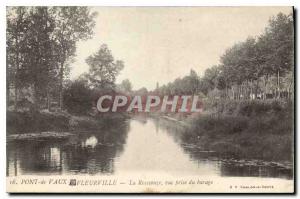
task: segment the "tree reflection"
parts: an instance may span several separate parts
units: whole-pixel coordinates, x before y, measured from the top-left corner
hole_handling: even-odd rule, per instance
[[[48,141],[37,141],[39,142],[28,141],[9,143],[8,156],[8,173],[11,174],[14,169],[13,175],[26,174],[31,174],[32,172],[39,173],[61,173],[62,169],[62,150],[61,141],[57,142],[53,142],[53,140]]]
[[[8,161],[7,166],[8,168],[7,175],[18,175],[44,173],[49,174],[76,173],[97,174],[99,173],[110,174],[114,173],[114,160],[123,151],[129,129],[129,124],[125,121],[118,121],[118,124],[111,122],[106,123],[101,130],[93,132],[79,132],[74,136],[65,140],[51,139],[53,140],[40,140],[16,142],[12,142],[8,143]]]
[[[293,179],[293,170],[290,168],[283,167],[276,165],[266,165],[263,161],[238,159],[229,159],[225,157],[221,154],[211,151],[205,151],[202,147],[195,144],[194,140],[186,139],[185,128],[171,121],[161,120],[154,119],[154,121],[159,128],[165,129],[168,134],[181,146],[184,152],[189,155],[190,159],[198,163],[210,162],[218,168],[221,176],[235,176],[242,177],[240,176],[249,177],[271,177]]]

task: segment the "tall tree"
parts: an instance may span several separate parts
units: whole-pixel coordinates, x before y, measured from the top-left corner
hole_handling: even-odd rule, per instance
[[[22,81],[28,83],[32,86],[34,107],[35,111],[39,109],[40,101],[41,96],[44,96],[48,92],[49,86],[55,76],[56,70],[57,70],[55,62],[56,58],[53,53],[55,42],[51,37],[54,27],[54,22],[49,13],[47,7],[32,7],[29,12],[29,16],[30,22],[25,37],[25,52],[24,50],[25,57],[23,61],[24,66],[23,69],[24,69]]]
[[[218,66],[214,66],[205,70],[205,73],[201,81],[201,91],[205,94],[206,94],[211,90],[215,89],[217,87],[218,83],[218,76],[220,72],[220,71]]]
[[[21,80],[21,74],[23,66],[23,61],[25,57],[24,51],[25,43],[25,35],[28,28],[29,21],[28,16],[28,9],[24,7],[7,7],[7,18],[6,41],[6,57],[7,61],[6,62],[7,82],[6,86],[7,94],[7,104],[11,103],[9,98],[10,94],[10,88],[13,87],[14,89],[14,101],[15,109],[17,109],[18,95],[18,90],[25,85]]]
[[[293,16],[292,14],[286,15],[280,13],[275,17],[271,18],[269,22],[269,26],[267,27],[265,32],[261,39],[267,47],[264,48],[265,52],[262,53],[268,54],[266,55],[265,65],[271,73],[277,76],[277,97],[279,97],[280,83],[280,77],[285,75],[289,71],[291,71],[294,65],[294,35]]]
[[[63,89],[63,82],[65,77],[66,65],[67,61],[75,54],[76,47],[76,43],[80,40],[85,40],[91,38],[95,24],[94,17],[95,19],[96,13],[94,12],[92,13],[88,7],[79,7],[74,6],[70,7],[55,7],[51,8],[51,12],[54,17],[55,23],[55,28],[53,33],[53,37],[54,37],[58,47],[57,54],[60,67],[59,74],[59,100],[60,108],[63,109],[63,95],[62,97]]]
[[[89,80],[91,83],[92,87],[97,88],[104,90],[109,89],[114,89],[115,87],[115,83],[116,77],[119,73],[124,67],[124,65],[123,61],[117,60],[115,61],[112,55],[110,50],[108,49],[107,45],[103,44],[97,52],[86,59],[86,61],[90,68],[89,69]]]

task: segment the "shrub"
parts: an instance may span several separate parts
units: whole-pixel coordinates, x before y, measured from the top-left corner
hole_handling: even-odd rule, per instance
[[[282,101],[229,101],[221,100],[217,102],[210,102],[207,109],[213,109],[218,110],[218,114],[211,115],[200,115],[189,122],[190,126],[182,136],[183,142],[187,143],[196,144],[206,149],[215,151],[227,157],[237,157],[247,159],[282,160],[292,160],[292,143],[294,126],[293,125],[293,106],[292,102]]]
[[[63,98],[64,102],[64,107],[66,108],[68,112],[73,114],[82,115],[86,114],[91,110],[93,103],[92,96],[92,92],[86,84],[82,81],[75,81],[71,83],[71,84],[64,92]]]

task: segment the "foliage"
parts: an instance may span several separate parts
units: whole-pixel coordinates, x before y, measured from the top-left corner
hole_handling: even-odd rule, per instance
[[[196,145],[204,150],[214,151],[226,158],[257,159],[275,161],[292,161],[292,142],[294,126],[293,125],[293,116],[290,102],[278,101],[244,101],[220,100],[209,105],[210,109],[215,109],[219,111],[217,115],[200,115],[191,119],[189,126],[182,135],[183,143]],[[205,103],[205,107],[209,106]]]
[[[67,110],[69,113],[78,114],[87,114],[92,109],[93,101],[92,91],[84,81],[81,81],[77,80],[71,83],[70,83],[69,87],[65,89],[63,98],[64,100],[64,105]]]
[[[128,80],[130,79],[126,79],[122,81],[120,85],[119,83],[117,90],[119,90],[119,92],[127,93],[127,94],[132,92],[132,85],[130,81]]]
[[[227,49],[224,54],[220,57],[220,64],[206,69],[204,76],[200,78],[195,71],[191,70],[191,74],[182,78],[177,78],[174,82],[163,85],[156,90],[161,94],[187,94],[192,95],[202,93],[208,96],[217,97],[210,92],[218,93],[219,97],[235,99],[252,99],[259,98],[267,99],[270,94],[274,98],[278,98],[282,97],[291,98],[293,94],[293,87],[294,49],[294,35],[293,18],[292,14],[286,15],[280,13],[275,17],[271,18],[263,34],[256,38],[251,37],[247,38],[244,42],[240,42]]]
[[[119,73],[124,67],[124,65],[123,61],[117,60],[115,61],[112,55],[110,50],[108,49],[107,45],[103,44],[97,52],[86,59],[87,64],[90,66],[88,76],[90,81],[93,88],[108,89],[114,89],[115,87],[115,83],[116,77]]]
[[[34,108],[38,109],[43,98],[47,97],[48,107],[50,109],[50,94],[58,93],[61,101],[63,83],[65,76],[68,72],[68,67],[76,49],[76,43],[80,40],[90,38],[93,32],[95,13],[90,13],[89,8],[85,7],[7,7],[7,14],[7,93],[13,86],[15,93],[15,108],[17,105],[18,99],[18,95],[21,89],[27,89],[32,88],[33,94],[33,100]]]

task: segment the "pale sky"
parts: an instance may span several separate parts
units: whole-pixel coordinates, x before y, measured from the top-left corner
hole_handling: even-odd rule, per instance
[[[127,78],[131,81],[134,89],[138,89],[144,87],[151,90],[155,88],[158,81],[160,86],[171,81],[178,77],[182,77],[188,74],[191,68],[195,70],[199,75],[203,75],[204,71],[211,66],[219,63],[220,56],[224,53],[227,48],[232,46],[236,42],[243,41],[249,36],[256,36],[262,33],[267,25],[270,17],[281,12],[287,14],[292,12],[292,7],[95,7],[91,10],[99,12],[96,21],[95,33],[92,39],[78,43],[76,61],[72,65],[70,77],[74,79],[84,72],[88,72],[88,66],[85,62],[86,58],[98,50],[101,44],[107,44],[115,59],[119,59],[125,61],[125,67],[117,78],[117,84]]]

